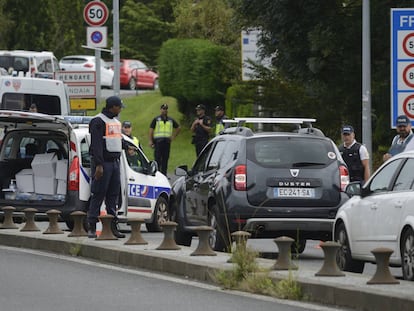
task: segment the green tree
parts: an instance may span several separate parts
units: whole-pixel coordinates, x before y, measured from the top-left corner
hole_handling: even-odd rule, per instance
[[[164,0],[154,1],[142,1],[126,0],[120,12],[120,45],[122,58],[137,58],[153,66],[156,64],[159,50],[163,42],[171,38],[173,34],[172,25],[172,6],[175,1],[168,1]]]

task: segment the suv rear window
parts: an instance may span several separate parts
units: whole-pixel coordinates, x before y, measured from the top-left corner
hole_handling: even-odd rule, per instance
[[[315,165],[326,165],[337,159],[331,143],[329,141],[322,139],[312,139],[300,137],[267,137],[265,138],[251,139],[247,141],[247,159],[263,167],[297,167]]]

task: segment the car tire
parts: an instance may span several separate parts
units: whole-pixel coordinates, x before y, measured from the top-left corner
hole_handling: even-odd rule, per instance
[[[408,228],[410,229],[404,231],[401,241],[401,260],[402,272],[404,280],[414,281],[414,232],[412,228]]]
[[[352,259],[351,250],[349,244],[349,240],[347,232],[344,223],[340,223],[337,228],[335,232],[335,240],[340,244],[340,248],[337,253],[336,260],[338,266],[341,270],[346,271],[358,273],[362,273],[364,268],[364,262]]]
[[[161,232],[162,230],[160,224],[160,223],[165,222],[169,220],[169,213],[168,204],[167,200],[163,197],[159,197],[156,203],[154,211],[154,215],[151,223],[147,223],[146,226],[148,232]]]
[[[306,242],[308,242],[304,239],[299,239],[294,241],[291,246],[291,253],[294,254],[302,254],[304,251],[306,247]]]
[[[225,230],[223,225],[222,225],[218,216],[218,212],[217,208],[214,204],[210,210],[208,218],[209,226],[211,226],[213,229],[209,237],[209,243],[212,248],[216,251],[225,252],[231,252],[231,238],[229,230]]]
[[[176,206],[172,206],[174,207],[170,210],[171,218],[171,220],[177,223],[177,227],[175,231],[174,232],[174,237],[176,244],[189,247],[191,244],[193,235],[190,233],[185,231],[184,229],[183,220],[178,219],[178,215],[177,213]]]
[[[128,83],[128,88],[131,90],[135,90],[137,88],[136,85],[136,81],[132,76]]]

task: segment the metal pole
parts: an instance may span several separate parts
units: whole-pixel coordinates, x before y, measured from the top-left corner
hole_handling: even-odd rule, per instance
[[[101,100],[101,52],[99,49],[95,49],[95,61],[96,85],[96,94],[97,106],[100,104]]]
[[[362,40],[362,107],[362,142],[366,147],[370,155],[370,168],[372,168],[372,136],[371,113],[371,81],[370,58],[370,4],[369,0],[363,0],[363,14],[362,27],[363,31]]]
[[[113,0],[113,52],[114,74],[114,82],[113,84],[114,94],[118,96],[120,95],[120,58],[119,23],[119,0]]]

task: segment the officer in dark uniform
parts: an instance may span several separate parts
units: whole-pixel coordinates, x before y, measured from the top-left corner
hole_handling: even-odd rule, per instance
[[[338,148],[348,168],[349,173],[351,182],[355,181],[359,181],[362,183],[368,180],[370,176],[369,155],[366,147],[355,140],[355,133],[353,127],[349,125],[342,126],[342,137],[343,143]]]
[[[211,129],[211,118],[205,115],[205,111],[206,109],[204,105],[200,104],[196,106],[196,111],[197,117],[192,124],[191,130],[194,134],[193,135],[192,143],[195,145],[197,157],[208,142]]]
[[[89,130],[91,137],[91,145],[89,150],[91,157],[91,199],[87,217],[89,225],[88,238],[96,238],[96,225],[100,211],[100,207],[105,199],[107,214],[115,216],[111,227],[115,236],[121,238],[126,236],[117,230],[117,224],[116,203],[117,205],[120,186],[120,164],[119,160],[122,152],[122,145],[121,124],[117,117],[124,106],[120,98],[116,96],[111,96],[106,99],[106,105],[102,112],[91,120],[89,126]]]

